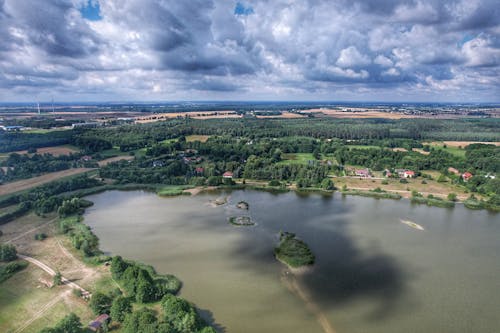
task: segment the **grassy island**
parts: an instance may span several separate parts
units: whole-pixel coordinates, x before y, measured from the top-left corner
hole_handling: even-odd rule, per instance
[[[310,265],[314,264],[315,260],[315,256],[309,248],[307,244],[300,239],[296,238],[295,234],[287,232],[280,232],[280,241],[279,246],[275,248],[274,252],[277,259],[284,263],[293,268],[297,268],[303,266]]]
[[[233,225],[240,226],[252,226],[256,224],[251,220],[251,218],[247,216],[246,216],[233,216],[229,218],[229,222]]]

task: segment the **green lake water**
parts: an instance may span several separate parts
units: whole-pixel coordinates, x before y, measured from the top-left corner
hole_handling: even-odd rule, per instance
[[[182,296],[197,305],[206,319],[215,324],[220,332],[298,333],[333,332],[339,333],[464,332],[500,332],[500,216],[484,211],[473,211],[460,206],[450,209],[413,205],[407,201],[377,200],[373,198],[311,195],[299,195],[295,193],[274,194],[260,191],[238,190],[230,192],[203,193],[192,197],[187,196],[164,198],[142,191],[123,192],[111,191],[87,197],[95,204],[86,210],[85,221],[100,239],[100,247],[105,252],[153,265],[159,273],[172,273],[183,281]],[[285,266],[274,259],[273,250],[277,243],[279,230],[294,232],[308,244],[318,260],[312,269],[301,274],[290,273]],[[237,215],[249,215],[257,225],[249,227],[240,227],[229,224],[228,218]],[[423,226],[426,231],[419,231],[401,223],[401,219],[413,221]],[[236,204],[243,199],[251,205],[248,211],[237,209]],[[215,207],[209,202],[227,196],[227,204]]]

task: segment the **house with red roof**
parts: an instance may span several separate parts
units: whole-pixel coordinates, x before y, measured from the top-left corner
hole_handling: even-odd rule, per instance
[[[403,177],[406,178],[414,178],[415,176],[415,172],[411,170],[407,170],[403,172]]]
[[[473,177],[473,176],[470,172],[466,172],[462,174],[462,178],[465,182],[469,180],[469,179]]]
[[[221,176],[224,178],[228,179],[232,179],[233,177],[233,173],[229,171],[227,171]]]

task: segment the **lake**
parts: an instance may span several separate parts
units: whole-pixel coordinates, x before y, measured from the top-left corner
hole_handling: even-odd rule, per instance
[[[184,281],[181,295],[201,309],[203,316],[223,332],[351,333],[450,332],[495,332],[500,328],[500,216],[486,211],[471,211],[460,205],[452,209],[413,205],[406,201],[379,200],[363,197],[323,196],[318,194],[302,195],[292,192],[278,194],[249,190],[238,190],[230,192],[206,192],[192,197],[186,196],[165,198],[143,191],[111,191],[87,197],[95,204],[84,213],[85,221],[99,238],[101,249],[107,253],[153,265],[159,273],[172,273]],[[293,232],[308,244],[317,257],[313,268],[302,273],[292,273],[273,257],[280,230]],[[228,223],[230,216],[250,215],[256,226],[235,226]],[[420,231],[400,222],[404,219],[420,224],[426,230]],[[248,212],[235,207],[241,199],[249,203]],[[219,206],[211,204],[214,200],[227,197],[227,203]]]

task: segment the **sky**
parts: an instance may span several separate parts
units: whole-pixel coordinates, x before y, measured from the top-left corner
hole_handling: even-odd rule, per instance
[[[62,102],[220,100],[361,101],[472,102],[500,102],[500,0],[253,0],[243,1],[217,0],[0,0],[0,102],[40,102],[53,100]]]

